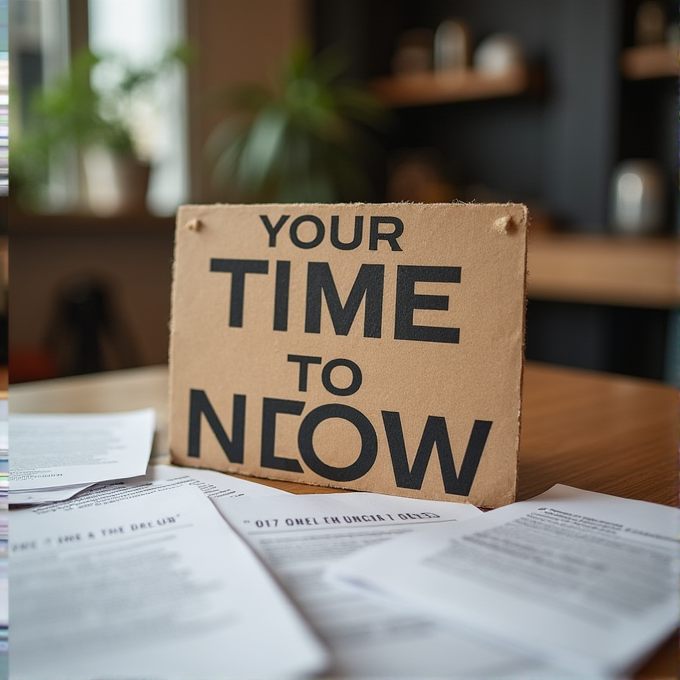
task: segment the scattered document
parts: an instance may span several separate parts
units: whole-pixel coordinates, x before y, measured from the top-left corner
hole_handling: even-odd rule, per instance
[[[680,509],[589,492],[559,485],[534,499],[500,508],[464,522],[423,527],[420,531],[348,557],[331,567],[329,576],[391,594],[425,611],[494,635],[521,649],[543,656],[549,662],[589,675],[614,675],[630,671],[675,629],[679,622],[678,565],[680,558]]]
[[[46,415],[26,414],[9,415],[9,436],[11,441],[10,502],[15,492],[35,492],[48,489],[90,485],[99,482],[144,475],[149,460],[155,427],[155,413],[152,408],[129,412],[102,414],[50,414]]]
[[[100,484],[79,485],[70,487],[59,487],[37,491],[13,492],[12,497],[12,504],[49,505],[55,509],[63,509],[71,507],[83,507],[93,504],[95,497],[97,505],[144,493],[138,489],[133,492],[129,487],[149,487],[153,484],[165,483],[178,485],[187,484],[194,484],[209,497],[235,497],[265,495],[289,495],[288,492],[256,482],[244,480],[216,471],[159,464],[148,466],[146,475]],[[72,504],[55,503],[72,499]]]
[[[328,645],[333,658],[331,677],[400,677],[523,678],[548,679],[545,666],[534,658],[429,617],[416,615],[397,605],[379,601],[360,592],[351,592],[324,581],[323,572],[333,561],[362,549],[432,525],[448,527],[460,520],[478,517],[482,513],[471,505],[413,499],[366,493],[303,495],[261,499],[243,499],[236,503],[215,499],[215,505],[225,517],[251,544],[273,571]]]
[[[36,514],[59,513],[122,502],[132,498],[142,497],[165,492],[170,488],[185,486],[196,486],[207,498],[235,498],[259,496],[287,496],[292,495],[287,492],[255,482],[244,480],[219,472],[168,465],[149,465],[146,475],[108,484],[97,485],[66,501],[37,506],[31,510]]]
[[[8,605],[8,562],[7,558],[8,550],[8,503],[7,499],[8,493],[8,404],[7,399],[0,399],[0,677],[7,677],[8,623],[9,616]]]
[[[15,511],[12,515],[11,556],[12,676],[18,680],[36,678],[43,680],[94,680],[101,678],[184,680],[191,678],[214,680],[306,677],[324,670],[326,651],[255,555],[219,515],[212,504],[197,488],[184,486],[129,499],[119,503],[61,513],[36,514],[32,509]]]
[[[5,455],[7,454],[8,444],[8,399],[0,399],[0,451]]]
[[[212,470],[159,464],[160,465],[150,465],[145,476],[126,480],[124,484],[137,486],[152,483],[158,483],[162,482],[182,484],[186,483],[196,485],[208,498],[233,498],[251,496],[290,496],[289,492],[256,481],[244,480],[222,472]]]
[[[7,399],[0,399],[0,512],[6,511],[8,502],[7,497],[9,488],[8,433],[8,403]],[[6,539],[6,531],[2,536]]]
[[[20,491],[12,491],[9,498],[12,505],[33,505],[53,503],[70,499],[86,489],[93,487],[95,484],[76,485],[43,489]]]

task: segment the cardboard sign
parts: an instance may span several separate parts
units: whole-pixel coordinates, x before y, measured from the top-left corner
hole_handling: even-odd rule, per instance
[[[396,204],[184,206],[178,212],[172,307],[170,437],[171,458],[177,464],[305,483],[497,507],[515,500],[524,331],[527,210],[522,205]]]

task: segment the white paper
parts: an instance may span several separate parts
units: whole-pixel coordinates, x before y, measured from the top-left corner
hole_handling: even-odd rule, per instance
[[[333,656],[332,677],[383,677],[538,678],[547,679],[545,667],[528,656],[478,638],[431,617],[415,615],[387,602],[381,602],[362,593],[352,593],[323,581],[323,570],[333,561],[369,545],[377,544],[423,528],[427,525],[450,526],[457,520],[480,516],[480,511],[470,505],[396,497],[365,493],[305,495],[262,499],[244,499],[234,504],[217,499],[215,504],[228,521],[246,538],[271,568],[327,643]]]
[[[7,455],[8,445],[8,399],[0,399],[0,451],[3,455]]]
[[[246,480],[242,480],[223,473],[206,470],[197,470],[168,465],[149,465],[146,475],[108,484],[97,485],[66,501],[40,505],[32,509],[35,514],[43,514],[57,512],[67,512],[74,509],[83,509],[121,502],[134,498],[147,496],[181,486],[195,486],[208,498],[236,498],[260,496],[290,496],[288,492]]]
[[[11,445],[10,492],[73,486],[143,475],[147,467],[152,445],[155,426],[155,413],[152,408],[122,413],[94,414],[11,414],[9,420],[9,435]]]
[[[141,680],[217,680],[304,677],[322,669],[327,657],[319,642],[255,555],[222,519],[210,501],[195,487],[167,488],[158,492],[113,504],[58,513],[37,514],[34,510],[20,510],[12,513],[10,610],[12,614],[12,677],[21,680],[36,678],[43,680]]]
[[[244,480],[221,472],[205,469],[182,467],[174,465],[150,465],[143,477],[126,480],[125,484],[132,485],[163,482],[189,483],[196,485],[208,498],[233,498],[259,496],[290,496],[289,492],[254,481]]]
[[[671,633],[679,622],[678,577],[680,510],[673,508],[559,486],[531,500],[500,508],[464,523],[426,527],[423,531],[361,552],[337,563],[329,570],[330,576],[393,594],[426,611],[498,636],[522,649],[544,655],[547,660],[585,674],[614,674],[629,671]]]
[[[9,590],[7,558],[5,553],[0,563],[0,642],[7,639],[7,630],[9,619],[8,594]],[[1,643],[0,645],[0,652],[3,651]]]
[[[96,484],[86,484],[82,485],[78,485],[31,490],[13,491],[9,495],[9,501],[11,505],[30,505],[52,503],[67,500],[74,497],[77,494],[95,485]]]
[[[54,506],[63,509],[69,507],[84,507],[93,503],[93,497],[97,497],[97,504],[123,499],[140,492],[130,492],[129,487],[138,487],[165,483],[177,485],[190,484],[196,485],[207,497],[223,497],[236,498],[248,496],[289,495],[288,492],[256,482],[241,479],[216,471],[158,464],[149,466],[145,475],[105,484],[91,484],[68,487],[58,487],[37,491],[13,492],[11,501],[15,505],[40,505],[73,499],[72,505],[59,504]],[[88,493],[82,493],[89,488]]]
[[[8,588],[7,565],[8,510],[7,499],[8,493],[7,489],[8,469],[7,457],[8,453],[8,428],[7,424],[8,418],[8,404],[7,399],[0,399],[0,677],[4,666],[6,668],[8,612]]]

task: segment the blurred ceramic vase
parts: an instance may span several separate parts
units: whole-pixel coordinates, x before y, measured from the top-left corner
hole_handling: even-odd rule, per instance
[[[499,75],[524,65],[524,55],[522,47],[518,40],[512,35],[504,33],[497,33],[491,35],[481,42],[475,51],[473,58],[473,66],[479,71],[492,75]]]
[[[665,186],[662,173],[657,164],[652,161],[640,159],[632,159],[621,162],[615,169],[611,183],[611,202],[612,226],[615,233],[623,235],[633,235],[637,236],[652,235],[660,232],[664,225]]]
[[[85,190],[84,194],[86,209],[96,216],[105,217],[117,215],[146,213],[147,207],[146,202],[150,176],[150,166],[127,154],[116,154],[103,147],[93,146],[84,150],[82,154]]]
[[[666,33],[666,14],[663,5],[657,0],[644,0],[638,7],[635,17],[634,31],[636,44],[641,45],[659,44],[664,42]]]
[[[469,62],[470,44],[468,28],[463,22],[456,19],[449,19],[442,22],[436,30],[434,40],[434,68],[437,73],[446,73],[465,69]]]
[[[434,37],[432,31],[425,29],[412,29],[402,34],[399,38],[397,47],[392,60],[392,69],[395,75],[411,75],[431,72],[433,67],[433,51]]]

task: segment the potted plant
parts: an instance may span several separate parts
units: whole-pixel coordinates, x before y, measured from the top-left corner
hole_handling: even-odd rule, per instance
[[[370,184],[365,168],[367,150],[376,147],[368,128],[378,128],[385,120],[385,111],[367,91],[342,79],[343,64],[334,53],[329,52],[313,57],[308,47],[301,45],[294,49],[284,64],[278,80],[271,89],[250,83],[228,89],[221,94],[229,113],[212,133],[206,144],[206,152],[213,165],[213,181],[227,200],[249,202],[331,202],[364,198]]]
[[[100,215],[144,210],[150,168],[148,159],[142,152],[135,130],[134,107],[141,99],[151,97],[159,76],[176,63],[188,61],[187,47],[181,46],[167,51],[157,62],[146,67],[133,67],[115,55],[99,56],[88,50],[81,50],[73,60],[69,72],[44,89],[36,93],[30,104],[30,116],[27,125],[12,148],[12,180],[19,185],[20,192],[33,206],[45,203],[44,189],[47,181],[49,167],[76,150],[82,170],[85,202],[91,211]],[[102,85],[97,85],[95,76],[99,70],[108,76]]]

